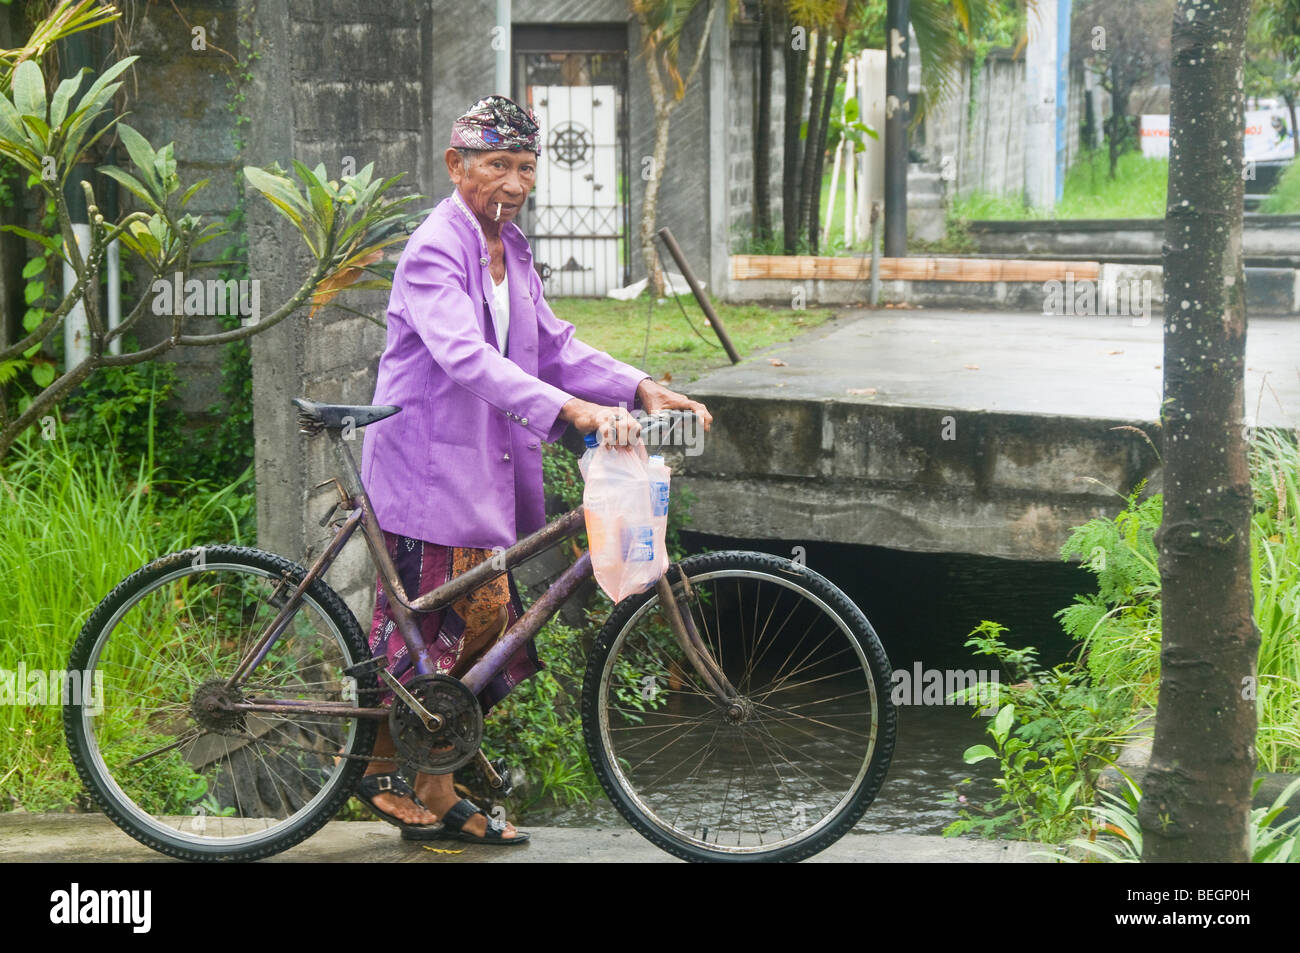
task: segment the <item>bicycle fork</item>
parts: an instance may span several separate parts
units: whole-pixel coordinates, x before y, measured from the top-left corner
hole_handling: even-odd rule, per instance
[[[746,704],[712,656],[700,637],[689,608],[693,595],[688,578],[678,567],[678,573],[682,582],[685,609],[678,603],[666,571],[656,583],[656,590],[672,630],[691,665],[716,696],[720,707],[724,708],[729,719],[739,722],[747,715]]]

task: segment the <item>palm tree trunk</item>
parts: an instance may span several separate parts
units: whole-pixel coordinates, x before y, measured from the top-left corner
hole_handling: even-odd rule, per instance
[[[1293,146],[1293,156],[1300,157],[1300,129],[1297,128],[1297,112],[1296,99],[1294,95],[1290,93],[1283,93],[1284,101],[1288,108],[1290,120],[1290,128]]]
[[[816,137],[824,86],[826,81],[826,49],[828,41],[827,29],[819,29],[814,60],[813,86],[809,106],[809,114],[800,175],[801,186],[797,229],[800,234],[805,233],[808,224],[813,218],[811,203],[813,191],[813,177],[817,165],[816,156],[824,147],[824,136],[821,142]]]
[[[753,152],[754,180],[754,237],[761,242],[769,242],[772,232],[770,190],[771,162],[771,126],[773,14],[769,1],[760,5],[758,60],[758,83]]]
[[[817,138],[809,141],[816,142],[815,153],[815,167],[813,171],[809,204],[810,215],[808,233],[812,254],[817,254],[818,246],[823,172],[826,152],[825,145],[830,116],[839,75],[843,62],[845,38],[842,28],[837,39],[835,51],[827,78],[821,106]]]
[[[783,196],[783,242],[785,254],[792,255],[797,251],[801,145],[799,136],[807,69],[807,49],[795,49],[789,15],[782,17],[785,73]]]
[[[660,72],[661,52],[651,41],[644,39],[651,33],[645,16],[639,16],[638,20],[646,47],[644,51],[648,81],[655,115],[655,137],[653,158],[647,183],[638,235],[650,289],[655,296],[662,296],[664,288],[663,274],[659,266],[655,243],[658,193],[662,182],[668,151],[671,114],[681,102],[667,90]],[[718,2],[709,2],[708,9],[695,52],[694,61],[682,80],[680,88],[684,93],[699,72],[707,48],[712,25],[719,6]]]
[[[1252,493],[1243,428],[1246,315],[1242,248],[1243,182],[1238,165],[1243,146],[1242,62],[1249,4],[1228,0],[1179,0],[1174,13],[1172,40],[1169,192],[1164,258],[1164,518],[1156,536],[1162,591],[1161,669],[1154,742],[1139,813],[1143,834],[1142,862],[1246,862],[1255,755],[1257,658],[1261,636],[1254,620],[1251,575]]]

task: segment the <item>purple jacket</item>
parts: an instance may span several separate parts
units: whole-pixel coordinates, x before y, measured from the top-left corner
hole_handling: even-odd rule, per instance
[[[493,325],[494,304],[486,241],[476,220],[455,193],[441,202],[411,236],[396,266],[387,314],[387,342],[379,363],[374,403],[402,406],[402,412],[365,428],[361,475],[383,530],[439,544],[480,548],[508,546],[545,525],[540,441],[556,441],[567,425],[557,417],[563,404],[574,396],[604,405],[636,407],[636,387],[647,375],[575,339],[573,326],[556,318],[547,304],[526,237],[512,222],[501,227],[510,298],[508,354],[500,354]]]

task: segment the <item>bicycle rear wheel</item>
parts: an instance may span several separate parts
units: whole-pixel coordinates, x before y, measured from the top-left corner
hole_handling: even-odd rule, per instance
[[[232,711],[223,706],[232,701],[283,700],[302,705],[321,702],[372,705],[377,694],[373,672],[349,678],[344,670],[369,657],[367,643],[351,610],[323,580],[315,579],[269,653],[231,692],[224,685],[307,571],[274,554],[239,547],[211,546],[163,556],[126,578],[96,608],[77,639],[69,665],[88,689],[64,708],[65,733],[74,766],[96,800],[123,831],[160,852],[187,860],[251,860],[283,851],[318,830],[349,797],[374,745],[375,721],[305,713],[300,716]]]
[[[740,695],[737,704],[721,705],[694,671],[668,625],[655,590],[619,602],[597,638],[588,662],[583,693],[584,737],[598,777],[617,809],[643,835],[673,855],[696,861],[795,861],[816,854],[848,831],[866,811],[883,782],[893,750],[897,720],[889,695],[890,664],[870,623],[846,595],[818,573],[771,554],[729,551],[690,557],[679,565],[693,593],[687,604],[701,638]],[[681,576],[669,570],[674,593],[684,592]]]

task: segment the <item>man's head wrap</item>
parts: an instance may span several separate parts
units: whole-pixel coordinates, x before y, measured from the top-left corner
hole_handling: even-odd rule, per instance
[[[479,100],[453,123],[450,142],[451,147],[475,150],[531,151],[540,155],[540,126],[534,113],[506,97],[494,95]]]

